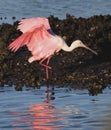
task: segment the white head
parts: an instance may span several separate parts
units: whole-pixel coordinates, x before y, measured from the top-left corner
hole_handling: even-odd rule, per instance
[[[76,49],[74,48],[82,47],[87,49],[93,53],[97,55],[97,52],[96,52],[85,45],[84,45],[82,41],[78,40],[77,40],[73,42],[71,46],[71,48]]]

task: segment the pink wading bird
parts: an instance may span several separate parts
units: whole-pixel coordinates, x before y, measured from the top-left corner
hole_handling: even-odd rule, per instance
[[[97,54],[96,52],[86,46],[79,40],[73,41],[70,47],[67,45],[63,38],[54,34],[50,27],[49,22],[47,18],[43,18],[37,17],[38,18],[33,18],[23,19],[20,21],[17,29],[24,33],[20,36],[14,41],[9,45],[9,49],[10,49],[14,52],[15,52],[21,47],[25,45],[28,47],[29,51],[31,51],[32,55],[28,60],[29,63],[32,63],[33,61],[40,60],[39,64],[45,67],[46,69],[46,76],[47,80],[49,78],[48,73],[48,69],[50,69],[52,68],[48,65],[51,57],[54,53],[60,51],[61,49],[65,51],[69,52],[73,50],[78,47],[83,47],[87,49],[96,54]],[[46,60],[47,59],[46,65],[45,63],[42,63]]]

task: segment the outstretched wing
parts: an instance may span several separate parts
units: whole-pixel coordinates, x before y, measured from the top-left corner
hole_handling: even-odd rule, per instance
[[[43,26],[48,30],[50,29],[50,25],[48,19],[47,18],[37,17],[38,18],[34,18],[22,19],[19,23],[19,25],[17,29],[18,29],[24,33],[30,31],[32,31],[36,28]]]
[[[43,50],[43,47],[46,47],[47,44],[50,44],[50,41],[49,43],[47,42],[49,39],[53,39],[53,35],[52,35],[46,30],[44,26],[41,26],[41,27],[34,30],[31,35],[30,42],[29,40],[27,45],[28,49],[32,52],[32,55],[35,55],[37,51],[38,52],[39,52]]]
[[[29,37],[29,33],[25,33],[20,36],[14,41],[9,45],[9,49],[14,52],[15,52],[21,47],[26,44],[28,44],[25,42],[28,42],[30,38]]]
[[[9,49],[10,49],[15,52],[16,51],[21,47],[24,45],[26,45],[30,43],[30,41],[34,40],[35,33],[36,35],[37,33],[37,38],[39,42],[40,40],[46,38],[44,37],[49,37],[47,38],[51,37],[50,33],[48,31],[50,28],[49,22],[47,18],[42,18],[38,17],[40,18],[36,17],[38,18],[33,18],[25,19],[21,20],[18,26],[18,29],[24,33],[9,45]],[[42,38],[43,33],[44,35]],[[33,44],[32,41],[31,44]]]
[[[44,49],[42,48],[46,46],[46,45],[51,43],[50,39],[52,39],[55,37],[49,33],[44,26],[40,26],[42,27],[35,28],[32,32],[26,32],[24,33],[20,36],[14,41],[9,45],[9,49],[10,49],[15,52],[21,47],[24,45],[26,45],[30,51],[31,51],[33,55],[37,53],[38,52],[42,51]],[[53,43],[53,40],[52,41]]]

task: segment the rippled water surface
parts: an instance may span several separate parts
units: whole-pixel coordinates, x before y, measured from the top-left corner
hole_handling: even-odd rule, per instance
[[[70,14],[75,16],[78,17],[90,17],[90,16],[103,14],[103,15],[107,14],[111,14],[111,0],[1,0],[0,3],[0,16],[4,18],[5,17],[7,17],[7,20],[2,19],[6,22],[6,21],[10,21],[10,18],[14,16],[18,19],[20,19],[24,17],[26,18],[32,17],[43,16],[48,17],[51,15],[53,15],[57,17],[62,18],[62,19],[66,17],[66,13],[70,13]]]
[[[13,87],[6,87],[0,88],[0,130],[75,130],[105,130],[104,127],[107,126],[108,121],[111,117],[111,90],[108,88],[105,89],[102,94],[98,94],[97,96],[91,96],[89,95],[87,90],[73,90],[70,88],[61,88],[49,86],[50,87],[44,86],[43,86],[39,89],[32,89],[24,88],[24,90],[19,92],[15,91]]]

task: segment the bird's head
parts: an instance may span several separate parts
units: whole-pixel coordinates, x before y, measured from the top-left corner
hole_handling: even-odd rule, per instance
[[[82,41],[78,40],[77,40],[73,42],[72,46],[75,46],[75,48],[82,47],[88,50],[97,55],[97,52],[91,49],[84,44],[83,43]]]

